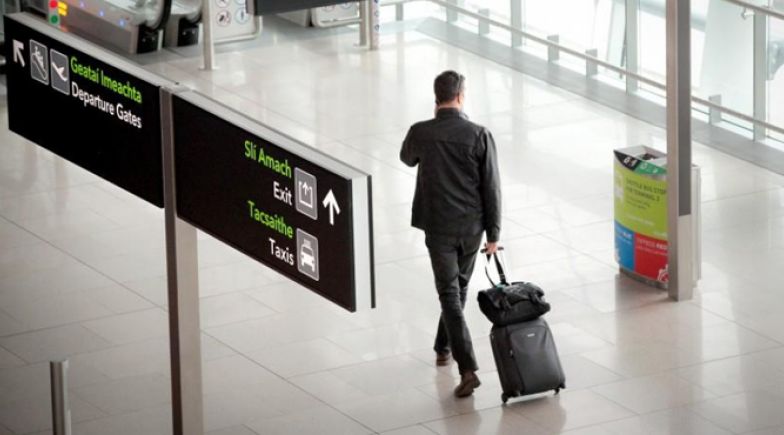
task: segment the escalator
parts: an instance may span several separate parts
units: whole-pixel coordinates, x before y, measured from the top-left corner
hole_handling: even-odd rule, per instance
[[[21,9],[51,18],[52,10],[58,16],[57,23],[65,31],[79,35],[100,45],[123,53],[132,54],[152,52],[167,47],[194,45],[198,42],[201,0],[22,0]]]
[[[202,0],[0,0],[1,14],[23,11],[35,14],[66,31],[83,37],[101,46],[126,54],[134,54],[154,52],[164,47],[182,47],[199,43]],[[258,16],[344,3],[339,0],[217,0],[219,8],[222,3],[243,4],[250,2],[255,7],[253,14]],[[5,61],[1,56],[5,51],[0,46],[0,70],[4,69]],[[2,22],[0,20],[0,45],[3,44]],[[216,22],[218,26],[228,24],[221,21],[219,16]]]

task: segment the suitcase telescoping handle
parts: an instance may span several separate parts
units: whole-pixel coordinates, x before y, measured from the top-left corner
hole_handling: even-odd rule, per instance
[[[497,287],[499,285],[508,286],[509,284],[506,277],[505,271],[503,265],[504,262],[499,258],[498,252],[501,252],[505,249],[502,247],[498,247],[496,253],[492,254],[487,254],[485,249],[483,248],[480,252],[485,255],[486,259],[485,266],[485,273],[490,283],[493,287]],[[496,284],[493,280],[490,274],[488,269],[490,262],[491,256],[496,267],[500,279],[500,283]]]

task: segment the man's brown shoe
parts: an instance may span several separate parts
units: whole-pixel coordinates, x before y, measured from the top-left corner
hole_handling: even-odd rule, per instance
[[[473,394],[474,390],[479,387],[481,383],[475,372],[465,372],[461,377],[461,381],[459,385],[454,389],[454,395],[460,398],[467,397]]]
[[[445,352],[436,352],[436,366],[445,366],[449,364],[451,357],[451,352],[447,351],[443,351]]]

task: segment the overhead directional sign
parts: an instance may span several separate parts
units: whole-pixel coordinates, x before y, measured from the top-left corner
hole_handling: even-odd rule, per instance
[[[134,194],[159,207],[163,207],[163,187],[159,87],[172,84],[78,37],[65,33],[28,14],[5,15],[6,59],[12,59],[7,68],[8,112],[10,130]]]
[[[173,114],[177,213],[179,217],[350,311],[374,306],[374,295],[370,190],[370,176],[281,134],[268,129],[217,103],[192,91],[173,96]]]

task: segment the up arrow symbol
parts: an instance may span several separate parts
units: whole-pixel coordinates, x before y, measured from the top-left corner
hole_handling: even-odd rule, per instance
[[[15,63],[21,63],[22,67],[26,66],[23,53],[24,45],[21,41],[13,40],[13,59]]]
[[[334,214],[340,214],[340,209],[338,205],[337,201],[331,188],[323,200],[323,206],[329,209],[330,225],[334,225]]]

